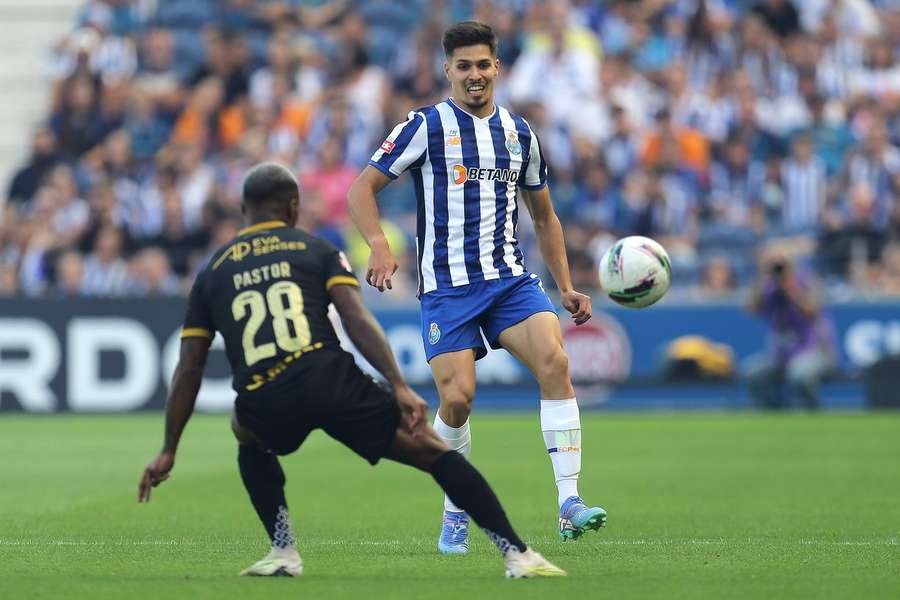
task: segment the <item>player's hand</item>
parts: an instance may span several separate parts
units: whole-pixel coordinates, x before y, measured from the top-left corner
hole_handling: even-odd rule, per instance
[[[592,315],[592,304],[589,296],[573,290],[562,294],[562,304],[565,309],[572,314],[572,317],[576,325],[581,325],[590,319]]]
[[[169,473],[174,466],[175,454],[171,452],[160,452],[147,466],[144,470],[139,485],[138,502],[149,502],[151,488],[156,486],[169,478]]]
[[[386,289],[392,289],[392,285],[391,278],[398,268],[398,263],[394,258],[387,244],[373,244],[368,263],[366,278],[367,283],[382,292]]]
[[[407,386],[395,387],[395,394],[397,402],[401,410],[401,415],[404,424],[409,432],[415,437],[424,429],[426,423],[427,403],[417,393]]]

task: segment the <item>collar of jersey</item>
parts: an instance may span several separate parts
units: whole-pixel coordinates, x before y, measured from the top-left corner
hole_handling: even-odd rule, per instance
[[[239,231],[237,235],[240,236],[268,229],[271,229],[279,227],[287,227],[287,225],[284,221],[278,220],[272,220],[258,223],[245,228]]]
[[[451,96],[447,100],[450,104],[458,110],[462,112],[476,120],[486,122],[488,121],[496,115],[500,107],[494,101],[494,111],[489,115],[485,117],[480,117],[476,116],[462,108],[457,104],[453,100]]]

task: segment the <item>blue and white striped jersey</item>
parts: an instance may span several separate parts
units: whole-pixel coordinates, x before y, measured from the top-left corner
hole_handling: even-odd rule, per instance
[[[517,241],[517,187],[535,190],[546,186],[547,170],[537,137],[523,118],[498,105],[490,117],[478,118],[461,109],[449,100],[411,112],[407,121],[396,126],[368,163],[393,179],[409,169],[414,181],[417,199],[417,252],[420,295],[438,289],[465,285],[473,282],[516,276],[525,272],[524,260]]]

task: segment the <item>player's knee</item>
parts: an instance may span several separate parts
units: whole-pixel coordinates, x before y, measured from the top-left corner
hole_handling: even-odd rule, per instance
[[[435,431],[431,430],[431,434],[420,436],[422,447],[422,454],[425,458],[429,466],[449,450],[449,448],[444,440],[439,437]]]
[[[453,378],[438,383],[441,404],[455,410],[461,410],[470,411],[475,392],[475,386],[474,381],[470,382],[465,380],[467,378]]]
[[[557,346],[543,356],[538,364],[536,376],[541,383],[555,383],[569,380],[569,364],[567,355],[562,348]]]
[[[449,450],[444,440],[440,438],[430,426],[416,437],[409,436],[404,430],[402,434],[403,442],[401,446],[403,447],[401,460],[422,470],[429,471],[434,463]]]

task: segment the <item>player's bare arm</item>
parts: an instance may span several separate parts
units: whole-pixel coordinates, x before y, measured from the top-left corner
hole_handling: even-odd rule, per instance
[[[580,325],[589,320],[592,314],[591,297],[573,290],[561,224],[553,208],[549,188],[545,186],[538,190],[522,190],[525,203],[531,215],[542,255],[546,264],[560,291],[563,307],[570,312],[576,325]]]
[[[336,285],[329,290],[329,294],[340,316],[346,332],[356,347],[376,370],[383,375],[393,388],[398,403],[402,411],[405,425],[415,435],[422,431],[426,423],[425,419],[427,406],[424,400],[410,388],[404,379],[382,328],[363,302],[358,287],[343,285]]]
[[[144,470],[139,485],[138,502],[149,502],[151,488],[168,479],[169,473],[173,467],[178,444],[185,427],[192,414],[201,383],[211,340],[204,337],[189,337],[182,339],[179,362],[176,367],[166,407],[165,432],[163,448]]]
[[[371,249],[365,281],[382,292],[392,288],[391,279],[398,267],[380,223],[378,207],[375,195],[391,181],[390,177],[368,165],[354,182],[348,193],[349,212],[354,223]]]

